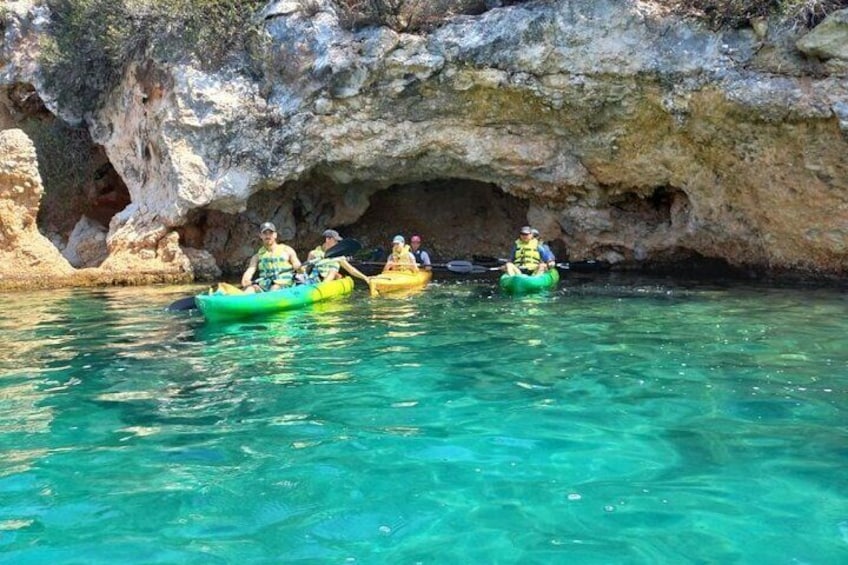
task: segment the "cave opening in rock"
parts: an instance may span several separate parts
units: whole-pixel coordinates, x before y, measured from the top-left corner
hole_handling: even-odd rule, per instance
[[[439,179],[422,182],[391,186],[372,195],[367,210],[356,222],[344,228],[370,248],[388,251],[393,236],[400,234],[408,239],[415,234],[421,235],[424,245],[436,260],[447,261],[456,258],[470,258],[474,255],[503,256],[509,252],[521,225],[527,224],[528,202],[506,193],[496,185],[463,179]]]
[[[2,94],[5,126],[22,129],[32,141],[36,149],[39,171],[44,189],[37,217],[38,230],[51,241],[74,267],[97,267],[107,257],[106,236],[111,218],[131,202],[128,189],[110,162],[103,148],[94,143],[86,127],[75,127],[54,116],[46,107],[32,86],[27,84],[16,84]]]
[[[449,178],[394,185],[374,190],[365,186],[339,185],[324,177],[313,176],[275,189],[258,192],[249,199],[246,212],[231,214],[208,208],[193,210],[179,231],[182,245],[206,250],[211,253],[224,273],[231,276],[241,272],[259,244],[255,231],[263,221],[276,223],[279,239],[294,247],[302,258],[321,241],[320,234],[326,228],[336,229],[345,237],[354,237],[363,244],[363,250],[355,257],[364,261],[384,257],[389,250],[392,237],[399,234],[409,240],[413,234],[419,235],[434,261],[441,262],[453,259],[470,259],[475,255],[502,257],[509,253],[519,228],[527,223],[529,202],[506,193],[498,186],[473,180]]]

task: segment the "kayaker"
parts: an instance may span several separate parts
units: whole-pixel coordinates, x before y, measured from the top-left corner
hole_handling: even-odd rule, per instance
[[[322,233],[324,239],[323,243],[310,251],[307,257],[308,262],[315,264],[313,274],[317,273],[320,280],[331,280],[342,277],[339,269],[343,269],[348,273],[368,283],[370,278],[351,265],[345,257],[338,257],[326,259],[324,257],[326,252],[333,247],[343,239],[336,230],[328,229]]]
[[[539,230],[535,228],[531,228],[531,235],[539,241],[540,251],[542,260],[546,262],[548,269],[554,268],[556,264],[556,259],[548,244],[541,238]]]
[[[413,235],[411,238],[410,250],[417,262],[423,270],[430,271],[432,270],[431,261],[428,252],[421,247],[422,239],[419,235]]]
[[[511,256],[511,261],[507,262],[503,268],[508,275],[529,274],[541,274],[548,270],[548,264],[543,258],[543,252],[540,246],[539,240],[533,237],[531,226],[523,226],[520,231],[519,237],[514,244]]]
[[[388,258],[383,271],[397,271],[418,272],[419,268],[415,257],[410,250],[410,247],[405,244],[405,238],[401,235],[396,235],[392,241],[392,251]]]
[[[276,229],[273,223],[265,222],[260,227],[260,237],[263,245],[251,259],[248,267],[243,275],[241,283],[246,293],[251,293],[275,290],[291,286],[294,281],[293,275],[295,270],[301,268],[301,263],[297,256],[296,251],[291,247],[282,243],[278,243]],[[259,278],[253,282],[253,276],[258,270]]]

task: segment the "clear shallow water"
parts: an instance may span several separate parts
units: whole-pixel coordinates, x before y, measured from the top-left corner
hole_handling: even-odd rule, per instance
[[[483,563],[845,563],[848,551],[848,296],[840,291],[682,285],[667,282],[607,278],[569,281],[556,294],[515,299],[499,296],[491,284],[440,284],[411,299],[369,299],[360,286],[352,298],[258,322],[209,326],[198,316],[163,311],[169,303],[190,293],[188,287],[90,290],[3,296],[0,313],[0,563],[230,563],[234,562]]]

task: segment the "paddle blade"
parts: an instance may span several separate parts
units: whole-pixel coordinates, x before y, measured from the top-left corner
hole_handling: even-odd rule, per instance
[[[325,258],[331,258],[335,257],[353,255],[362,248],[361,243],[354,239],[350,238],[346,238],[341,241],[326,251]]]
[[[448,270],[455,273],[464,274],[473,273],[475,265],[468,261],[456,260],[448,262],[445,266]]]
[[[167,309],[169,311],[180,311],[189,310],[197,308],[194,296],[190,296],[178,300],[169,305]]]

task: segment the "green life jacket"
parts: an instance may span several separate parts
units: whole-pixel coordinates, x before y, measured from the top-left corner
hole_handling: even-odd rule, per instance
[[[526,242],[519,239],[515,241],[514,260],[514,264],[519,268],[530,271],[535,271],[541,260],[541,256],[539,250],[539,240],[532,238]]]
[[[266,247],[261,247],[257,253],[258,257],[258,263],[259,279],[257,283],[264,287],[263,282],[269,286],[272,284],[276,284],[280,286],[289,286],[293,284],[293,269],[288,256],[282,245],[275,245],[274,249],[270,252]]]
[[[331,271],[334,270],[338,272],[340,269],[340,264],[339,260],[331,258],[329,259],[325,259],[325,251],[321,245],[312,250],[310,253],[315,261],[315,269],[319,274],[323,281]]]

